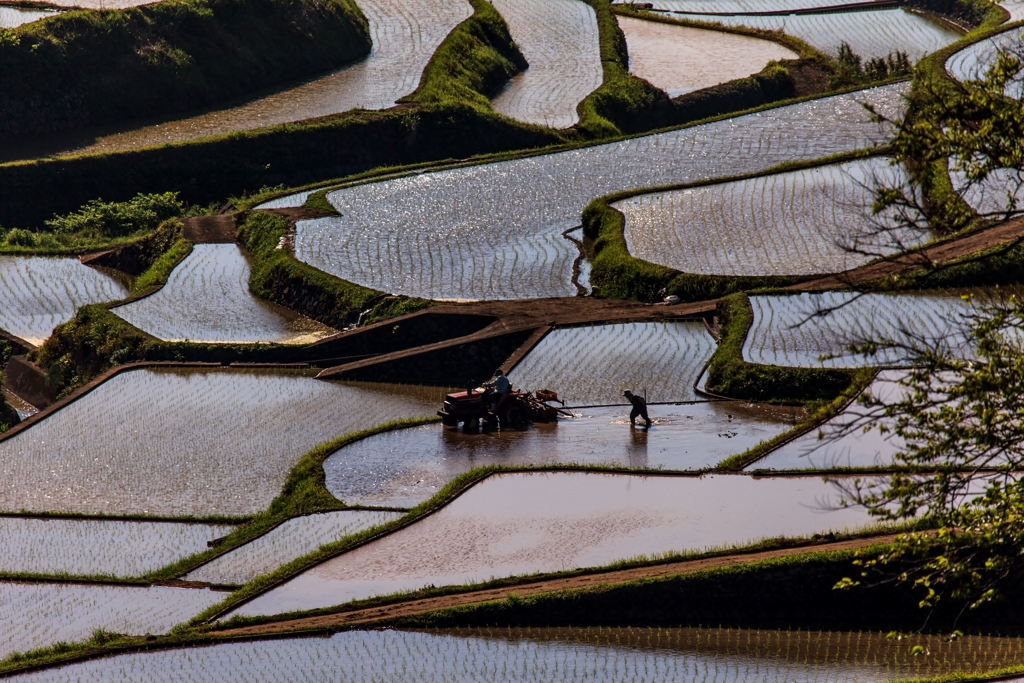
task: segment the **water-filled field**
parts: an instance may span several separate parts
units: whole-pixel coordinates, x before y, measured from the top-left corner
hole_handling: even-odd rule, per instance
[[[508,377],[517,388],[526,390],[551,389],[569,406],[628,404],[622,393],[628,389],[652,402],[666,403],[700,399],[692,388],[703,367],[713,354],[717,344],[702,322],[648,322],[560,328],[550,331],[515,367]]]
[[[76,584],[0,582],[0,659],[12,653],[50,646],[60,642],[86,641],[99,628],[108,632],[132,635],[162,634],[223,599],[223,593],[194,589]]]
[[[188,118],[173,120],[103,137],[79,151],[97,152],[190,140],[242,130],[247,130],[334,114],[358,108],[375,110],[393,106],[398,99],[413,92],[418,86],[423,70],[438,46],[452,29],[472,14],[472,7],[464,0],[359,0],[358,6],[369,21],[373,48],[365,59],[329,74],[240,105],[216,110]]]
[[[878,10],[824,14],[769,16],[743,16],[675,14],[681,18],[783,32],[803,40],[819,50],[834,55],[842,42],[847,42],[855,53],[866,59],[885,56],[896,50],[906,52],[909,58],[915,62],[922,57],[958,40],[962,35],[943,23],[900,9]]]
[[[786,407],[752,405],[739,402],[709,402],[692,404],[651,406],[649,412],[655,424],[650,428],[629,428],[629,407],[597,408],[571,411],[576,416],[553,423],[531,425],[527,430],[469,434],[432,424],[382,433],[343,447],[324,462],[327,488],[334,496],[348,504],[411,507],[427,500],[458,475],[481,466],[500,465],[601,464],[629,468],[663,468],[667,470],[690,470],[706,468],[788,430],[798,419],[799,411]]]
[[[190,555],[206,550],[208,542],[226,535],[233,530],[233,526],[177,523],[73,519],[49,519],[6,517],[0,519],[0,572],[90,576],[136,577],[160,568]]]
[[[951,349],[965,354],[968,350],[961,324],[968,307],[957,292],[945,292],[910,294],[860,294],[849,292],[825,292],[813,294],[750,297],[754,318],[742,351],[744,359],[752,363],[809,367],[855,367],[897,365],[908,362],[907,352],[898,348],[880,348],[878,353],[868,356],[852,353],[849,349],[850,344],[871,341],[890,343],[932,343],[941,340]],[[821,316],[816,312],[833,310],[829,315]],[[822,361],[824,355],[834,356]]]
[[[897,182],[905,175],[890,166],[888,158],[875,158],[764,176],[743,180],[636,196],[612,204],[625,215],[625,237],[632,256],[688,273],[742,276],[805,275],[840,272],[863,264],[875,257],[848,251],[849,246],[874,254],[890,254],[926,241],[927,235],[887,230],[883,239],[871,237],[872,229],[881,219],[870,214],[876,185]]]
[[[38,412],[38,409],[11,392],[5,388],[0,388],[4,398],[11,407],[15,409],[18,414],[20,419],[23,420],[32,415]]]
[[[113,310],[118,316],[155,337],[169,341],[309,343],[338,332],[285,308],[257,298],[249,291],[250,263],[236,244],[199,244],[172,272],[166,284],[154,294]]]
[[[976,80],[983,78],[990,67],[994,66],[1001,52],[1007,52],[1019,57],[1024,49],[1024,41],[1021,28],[1015,28],[974,43],[955,53],[946,61],[945,67],[948,73],[959,81]],[[1019,80],[1008,83],[1006,90],[1007,94],[1020,99],[1024,93],[1024,87]]]
[[[526,71],[515,76],[492,101],[493,108],[500,113],[525,122],[557,128],[568,128],[578,121],[576,107],[582,99],[601,86],[603,75],[597,21],[593,8],[580,0],[495,0],[494,5],[506,21],[513,39],[530,65]]]
[[[902,83],[787,106],[689,128],[553,154],[413,175],[335,190],[327,197],[343,216],[298,222],[295,250],[298,259],[341,278],[385,292],[439,299],[506,299],[576,295],[570,272],[579,250],[561,232],[579,225],[581,211],[592,199],[615,191],[688,182],[765,170],[786,161],[815,158],[870,146],[888,139],[889,133],[870,120],[861,103],[869,102],[888,116],[898,116],[908,84]]]
[[[122,299],[129,293],[126,287],[111,277],[80,263],[77,258],[8,256],[0,254],[0,328],[37,346],[47,339],[55,326],[72,318],[80,306]]]
[[[344,672],[344,680],[351,683],[440,681],[608,683],[725,681],[731,683],[763,683],[767,681],[801,681],[807,683],[859,683],[931,676],[958,670],[977,672],[1018,663],[1023,645],[1019,639],[966,636],[951,641],[937,636],[888,638],[884,634],[687,628],[594,627],[586,628],[517,628],[422,631],[346,631],[328,636],[229,643],[206,647],[124,654],[13,677],[17,683],[43,681],[58,683],[159,683],[185,680],[197,683],[294,683],[323,681],[325,672]],[[925,647],[928,654],[915,654],[914,647]]]
[[[184,577],[185,580],[211,583],[215,585],[241,585],[316,550],[323,545],[337,541],[345,537],[398,518],[402,513],[380,511],[348,510],[308,515],[290,519],[267,533],[201,566]]]
[[[876,411],[853,402],[842,412],[812,431],[781,446],[753,464],[748,469],[794,470],[799,469],[828,469],[840,467],[870,467],[891,465],[894,454],[902,447],[902,440],[890,432],[883,435],[874,428],[867,432],[860,430],[869,416],[876,415]],[[866,390],[868,394],[879,400],[887,402],[903,400],[905,389],[899,386],[900,371],[882,371]],[[877,424],[877,420],[871,420],[871,424]]]
[[[189,515],[246,515],[261,511],[279,494],[288,472],[303,454],[324,441],[392,419],[434,414],[441,400],[440,392],[414,387],[337,384],[279,370],[138,369],[117,375],[88,394],[26,430],[0,442],[0,509],[118,514]]]
[[[787,10],[807,9],[833,6],[839,3],[834,0],[658,0],[653,3],[655,9],[671,11],[681,13],[704,13],[715,14],[776,12]]]
[[[28,23],[57,14],[52,10],[31,9],[14,7],[0,6],[0,28],[10,29]]]
[[[862,509],[840,509],[824,512],[823,505],[840,501],[833,486],[815,478],[755,479],[740,475],[695,477],[617,475],[561,472],[504,474],[487,478],[437,512],[408,527],[317,566],[232,611],[236,615],[266,615],[331,606],[357,599],[433,586],[457,585],[500,577],[604,565],[619,559],[682,550],[696,550],[749,542],[768,537],[803,535],[865,526],[869,518]]]
[[[672,25],[618,15],[617,20],[626,38],[628,48],[630,72],[660,88],[673,97],[748,76],[762,70],[769,61],[799,58],[796,53],[775,42],[739,35]]]

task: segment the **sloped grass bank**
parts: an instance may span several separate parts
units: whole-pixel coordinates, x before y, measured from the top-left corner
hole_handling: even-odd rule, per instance
[[[168,0],[126,10],[77,10],[4,32],[0,45],[0,138],[129,120],[201,107],[281,82],[322,73],[365,56],[372,47],[366,19],[352,0]]]
[[[732,398],[760,402],[780,402],[803,403],[835,400],[854,383],[857,371],[810,368],[795,368],[756,364],[745,361],[742,356],[742,348],[753,319],[753,312],[746,294],[738,293],[722,299],[719,303],[718,314],[722,322],[720,343],[709,365],[706,387],[711,392]]]

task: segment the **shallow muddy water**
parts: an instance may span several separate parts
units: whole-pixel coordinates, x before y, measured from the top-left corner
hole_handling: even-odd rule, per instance
[[[720,13],[724,14],[735,13],[759,13],[833,6],[839,3],[834,0],[658,0],[653,3],[655,9],[666,10],[683,13]]]
[[[863,251],[887,254],[902,250],[893,245],[913,246],[927,240],[928,234],[888,231],[883,241],[869,235],[881,217],[872,216],[873,187],[893,182],[904,176],[900,169],[891,167],[888,158],[876,158],[687,189],[635,196],[612,205],[625,215],[625,237],[632,256],[688,273],[743,276],[827,274],[844,271],[868,262],[873,256],[853,254],[846,247],[856,246]]]
[[[325,116],[358,108],[376,110],[393,106],[398,99],[411,93],[417,88],[424,68],[438,46],[454,27],[472,14],[472,7],[464,0],[359,0],[359,7],[369,21],[373,48],[365,59],[329,74],[265,94],[254,100],[206,112],[195,116],[142,125],[64,143],[59,149],[48,149],[47,153],[68,152],[99,152],[184,141]],[[40,150],[25,149],[24,155],[37,156]]]
[[[356,510],[321,513],[293,518],[259,537],[223,555],[191,572],[183,578],[190,581],[206,582],[217,585],[240,585],[269,573],[295,559],[315,551],[321,546],[400,517],[402,513]]]
[[[577,104],[602,84],[603,75],[597,21],[593,8],[580,0],[494,0],[494,6],[506,20],[512,37],[529,64],[529,69],[515,76],[493,99],[492,105],[497,112],[525,122],[557,128],[568,128],[578,121]]]
[[[129,635],[162,634],[223,599],[224,594],[205,590],[159,587],[110,586],[75,584],[0,582],[0,658],[19,652],[50,646],[62,641],[71,643],[88,640],[96,629]]]
[[[25,9],[14,7],[0,6],[0,28],[10,29],[28,23],[56,15],[57,12],[50,10],[43,10]]]
[[[0,519],[0,572],[90,576],[136,577],[160,568],[190,555],[207,550],[208,542],[230,533],[234,526],[178,523],[69,519],[48,519],[7,517]]]
[[[122,299],[128,294],[127,288],[116,280],[94,269],[81,264],[77,258],[0,255],[0,328],[37,346],[47,339],[55,326],[72,318],[80,306]]]
[[[568,406],[583,406],[629,404],[622,394],[628,389],[652,402],[667,403],[701,399],[694,392],[693,386],[704,365],[709,361],[716,347],[715,341],[702,322],[651,322],[560,328],[550,331],[509,374],[509,378],[517,388],[530,391],[553,389]]]
[[[508,576],[596,566],[635,556],[742,544],[774,536],[797,536],[862,527],[870,521],[864,510],[827,509],[840,501],[838,491],[818,478],[756,479],[739,475],[719,475],[702,477],[642,476],[563,472],[506,474],[488,477],[439,511],[406,528],[315,567],[237,609],[233,614],[266,615],[331,606],[362,598],[425,587],[455,585]]]
[[[903,445],[903,441],[890,432],[884,435],[874,428],[865,433],[860,429],[869,415],[868,409],[855,403],[814,430],[781,446],[751,465],[747,469],[797,470],[802,469],[827,469],[841,467],[865,467],[884,466],[892,464],[894,455]],[[904,390],[898,383],[902,373],[898,371],[882,371],[866,391],[872,396],[885,402],[903,400]],[[871,424],[878,424],[878,420],[872,420]]]
[[[596,408],[571,411],[577,417],[561,419],[556,423],[536,424],[525,430],[470,434],[432,424],[379,434],[349,445],[330,456],[324,463],[327,487],[333,495],[349,504],[412,507],[428,499],[456,476],[478,467],[493,465],[602,464],[628,468],[663,468],[667,470],[690,470],[711,467],[730,455],[741,452],[791,428],[801,414],[792,408],[760,406],[735,402],[710,402],[679,405],[652,405],[648,411],[655,423],[651,428],[630,428],[627,407]]]
[[[906,343],[917,338],[933,342],[941,341],[958,354],[968,353],[966,332],[961,328],[962,314],[970,310],[957,291],[907,294],[859,294],[848,292],[749,297],[755,315],[743,347],[743,357],[749,362],[776,365],[810,367],[856,367],[898,365],[907,363],[907,352],[894,348],[881,348],[877,354],[866,356],[849,351],[850,344],[868,341]],[[815,313],[831,309],[835,311],[823,317]]]
[[[870,102],[891,117],[899,115],[907,85],[903,83],[768,110],[699,126],[553,154],[406,176],[332,191],[327,197],[343,216],[298,222],[295,251],[298,259],[341,278],[385,292],[437,299],[509,299],[576,295],[570,272],[579,250],[561,234],[579,224],[582,210],[592,199],[615,191],[690,182],[765,169],[786,161],[815,158],[865,147],[886,140],[889,134],[868,118],[860,102]]]
[[[337,331],[285,308],[260,299],[249,291],[250,263],[236,244],[197,244],[193,250],[172,272],[165,286],[152,295],[126,305],[112,309],[115,314],[144,331],[166,341],[222,342],[269,342],[298,344],[309,343],[333,334]]]
[[[626,38],[629,55],[630,72],[663,90],[673,97],[748,76],[762,70],[770,60],[798,59],[798,54],[774,42],[740,35],[672,25],[618,15],[617,20]]]
[[[933,676],[957,670],[976,671],[1015,664],[1021,658],[1021,640],[964,636],[952,642],[938,637],[887,638],[882,634],[625,627],[621,628],[517,628],[422,631],[347,631],[324,637],[278,639],[119,655],[15,677],[16,682],[92,683],[189,681],[227,683],[280,683],[324,681],[325,672],[343,672],[347,683],[453,681],[509,682],[682,683],[758,683],[800,681],[804,683],[867,683],[901,677]],[[910,654],[916,645],[926,646],[928,655]]]
[[[766,30],[781,31],[803,40],[823,52],[835,55],[841,43],[845,41],[865,60],[877,57],[886,57],[890,52],[898,50],[906,53],[913,62],[958,40],[963,35],[945,24],[901,9],[883,9],[866,11],[800,15],[762,16],[692,15],[680,13],[673,15],[678,17],[733,26],[739,25]]]
[[[340,384],[280,371],[209,369],[142,369],[119,374],[78,400],[17,435],[0,442],[0,510],[54,511],[117,514],[193,515],[248,515],[261,511],[278,495],[289,471],[303,454],[324,441],[396,418],[433,415],[443,398],[443,391],[411,387]]]

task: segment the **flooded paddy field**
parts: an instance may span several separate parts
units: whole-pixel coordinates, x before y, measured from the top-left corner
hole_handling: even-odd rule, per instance
[[[886,232],[884,244],[867,238],[877,218],[870,213],[876,181],[893,182],[904,174],[889,165],[888,158],[874,158],[686,189],[636,196],[612,204],[625,215],[625,237],[632,256],[688,273],[741,276],[806,275],[840,272],[866,263],[873,257],[850,253],[844,246],[880,253],[895,253],[891,240],[898,236],[900,243],[912,247],[927,240],[927,234]]]
[[[38,412],[38,409],[11,392],[5,388],[0,388],[0,391],[7,402],[17,412],[20,419],[23,420]]]
[[[0,572],[88,576],[138,577],[208,548],[207,543],[230,533],[235,527],[226,525],[74,519],[46,519],[15,517],[0,518]]]
[[[359,0],[358,5],[369,22],[373,47],[366,59],[328,74],[282,90],[278,89],[254,100],[206,112],[192,117],[170,120],[102,135],[58,150],[64,152],[101,152],[191,140],[243,130],[248,130],[335,114],[358,108],[376,110],[392,107],[398,99],[413,92],[418,86],[423,70],[436,49],[452,29],[472,14],[472,7],[464,0]]]
[[[698,126],[601,145],[489,164],[422,173],[340,189],[326,195],[342,216],[298,222],[295,251],[299,260],[346,280],[385,292],[437,299],[510,299],[576,295],[570,274],[579,249],[561,234],[579,224],[581,211],[592,199],[616,191],[689,182],[763,170],[787,161],[810,159],[871,146],[888,139],[889,132],[870,120],[861,103],[869,102],[888,116],[899,116],[908,84],[900,83],[773,109]]]
[[[844,467],[860,468],[892,465],[894,454],[903,446],[902,440],[890,432],[883,435],[874,428],[865,433],[861,429],[870,410],[854,402],[843,411],[817,428],[781,446],[751,465],[747,469],[795,470],[804,469],[830,469]],[[866,391],[869,395],[887,402],[903,400],[905,389],[899,385],[900,371],[881,371]]]
[[[961,327],[962,317],[969,309],[958,291],[904,294],[859,294],[851,292],[827,292],[812,294],[750,297],[754,318],[743,347],[743,356],[748,362],[786,366],[815,367],[856,367],[898,365],[907,363],[906,352],[893,348],[880,348],[877,354],[869,356],[852,353],[848,345],[867,341],[907,343],[913,339],[941,342],[954,352],[966,353],[968,348],[966,333]],[[832,313],[821,317],[815,313],[835,308]]]
[[[163,634],[223,599],[224,594],[206,590],[163,587],[149,587],[73,584],[0,582],[0,659],[11,654],[54,645],[59,642],[87,641],[97,629],[129,635]]]
[[[657,476],[561,472],[497,474],[472,487],[445,507],[410,526],[315,567],[243,605],[230,614],[257,616],[332,606],[357,599],[432,586],[457,585],[500,577],[604,565],[619,559],[684,550],[700,550],[750,542],[769,537],[798,536],[863,527],[870,521],[863,509],[825,509],[839,502],[838,490],[817,478],[756,479],[740,475],[718,475],[701,477]]]
[[[555,391],[568,406],[584,406],[628,404],[622,393],[628,389],[654,403],[664,403],[699,400],[693,388],[703,367],[710,359],[717,345],[703,322],[648,322],[557,328],[548,333],[509,374],[509,378],[517,388],[532,391],[547,389]]]
[[[72,318],[81,306],[122,299],[128,294],[127,288],[113,278],[81,263],[77,258],[0,255],[0,328],[35,345],[39,345],[50,336],[54,327]]]
[[[1019,56],[1024,48],[1024,40],[1021,28],[1015,28],[974,43],[955,53],[946,61],[945,68],[952,77],[960,81],[980,80],[997,61],[999,54],[1005,52]],[[1007,85],[1005,93],[1018,99],[1024,96],[1024,85],[1019,81],[1011,80]]]
[[[338,541],[345,537],[398,518],[402,513],[379,511],[354,510],[319,513],[290,519],[267,533],[201,566],[184,577],[188,581],[204,582],[216,585],[241,585],[314,551],[323,545]]]
[[[781,12],[787,10],[809,9],[833,6],[839,4],[833,0],[658,0],[652,4],[656,10],[664,10],[680,13],[699,13],[716,14]]]
[[[333,334],[337,331],[278,305],[259,299],[249,291],[250,263],[236,244],[197,244],[186,258],[173,270],[166,284],[152,295],[112,310],[115,314],[144,331],[166,341],[225,342],[243,343],[247,342],[310,343]]]
[[[784,407],[751,405],[739,402],[709,402],[678,405],[654,405],[648,410],[655,424],[650,428],[629,428],[628,406],[573,410],[574,417],[547,424],[535,424],[525,430],[470,434],[433,424],[382,433],[347,445],[329,457],[324,464],[327,488],[334,496],[350,505],[412,507],[429,499],[454,478],[477,467],[496,465],[509,466],[566,464],[605,465],[627,468],[663,468],[667,470],[692,470],[711,467],[731,455],[740,453],[791,428],[802,415],[798,410]]]
[[[529,64],[529,69],[515,76],[493,99],[492,104],[496,111],[518,120],[559,129],[573,126],[579,119],[576,110],[578,103],[602,84],[603,77],[597,20],[593,8],[580,0],[495,0],[493,4],[507,23],[512,37]]]
[[[327,382],[284,371],[224,369],[149,368],[121,373],[47,418],[0,443],[0,510],[13,510],[173,516],[248,515],[261,511],[278,495],[289,471],[303,454],[327,440],[396,418],[430,415],[436,411],[444,392],[425,388]]]
[[[728,26],[742,26],[773,31],[780,31],[803,40],[821,51],[835,55],[842,42],[847,42],[854,52],[866,60],[877,57],[886,57],[891,51],[904,51],[913,62],[958,40],[962,34],[950,28],[947,24],[898,8],[890,9],[822,14],[762,16],[707,15],[676,13],[676,17],[700,21],[719,23]]]
[[[550,681],[609,683],[726,681],[733,683],[800,681],[807,683],[868,683],[902,677],[933,676],[959,670],[976,672],[1017,663],[1023,647],[1019,639],[966,636],[953,641],[936,637],[886,638],[884,634],[687,628],[594,627],[586,628],[486,628],[415,631],[381,630],[340,632],[327,637],[288,638],[119,655],[13,677],[17,683],[44,681],[56,683],[170,682],[174,681],[287,683],[322,681],[326,672],[345,672],[344,680],[352,683],[445,681],[520,682]],[[913,655],[912,647],[926,646],[928,655]]]
[[[798,59],[796,53],[775,42],[739,35],[667,24],[618,15],[617,21],[626,38],[629,55],[629,66],[631,74],[648,81],[673,97],[748,76],[762,70],[770,60]]]
[[[56,15],[57,11],[49,10],[20,8],[16,7],[0,6],[0,29],[11,29],[21,25]]]

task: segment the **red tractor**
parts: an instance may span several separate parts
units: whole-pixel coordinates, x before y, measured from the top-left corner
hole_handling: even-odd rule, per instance
[[[522,429],[528,422],[550,422],[556,420],[560,411],[548,405],[545,401],[558,401],[556,393],[544,390],[538,391],[536,397],[532,393],[513,390],[501,396],[489,390],[470,390],[452,393],[446,396],[442,410],[438,411],[444,426],[454,428],[461,422],[465,432],[475,432],[482,426],[484,430],[503,429]]]

